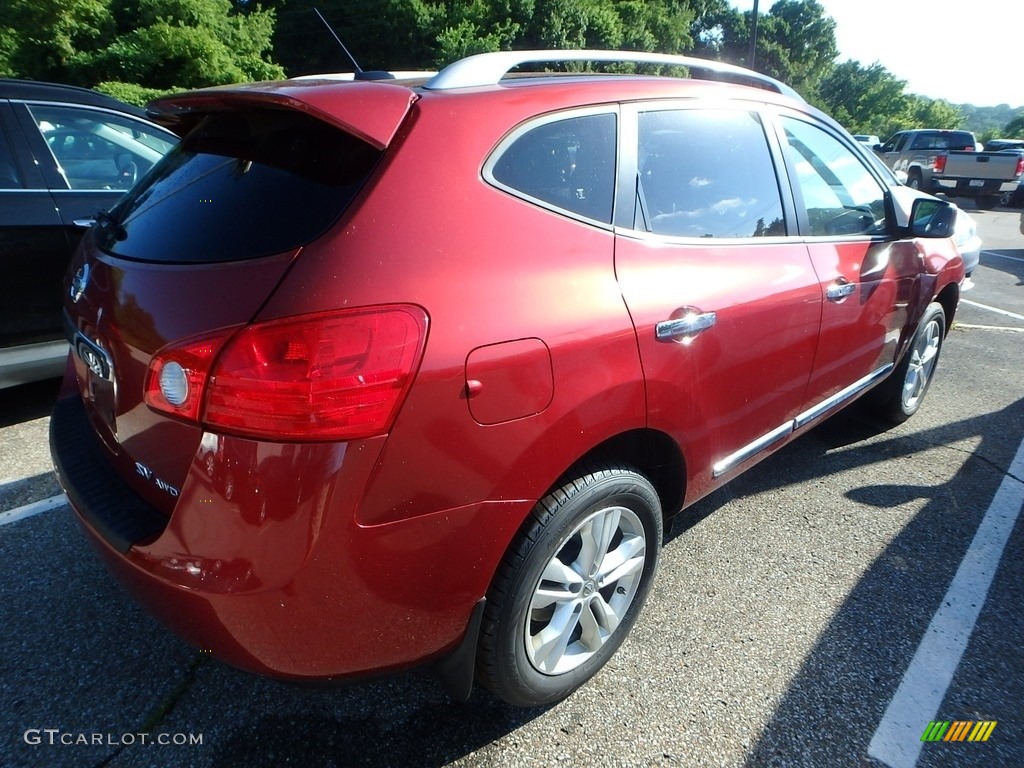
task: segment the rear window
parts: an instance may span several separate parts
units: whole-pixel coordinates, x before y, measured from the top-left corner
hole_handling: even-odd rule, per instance
[[[101,217],[97,233],[99,246],[109,253],[130,259],[174,263],[205,263],[244,260],[288,251],[314,240],[334,223],[362,185],[381,152],[347,133],[299,112],[269,109],[261,111],[218,113],[205,118],[116,205],[109,216]]]
[[[943,131],[941,132],[923,132],[916,135],[910,148],[915,149],[954,150],[975,150],[975,141],[973,135],[967,132],[953,131]]]

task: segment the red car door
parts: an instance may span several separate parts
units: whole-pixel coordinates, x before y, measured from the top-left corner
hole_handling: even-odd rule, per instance
[[[785,205],[764,128],[756,109],[659,108],[624,113],[623,174],[633,174],[631,143],[636,141],[637,212],[632,230],[620,230],[616,242],[616,271],[636,330],[646,383],[649,425],[669,434],[683,447],[687,466],[687,502],[699,497],[788,437],[801,404],[817,346],[822,294],[804,242],[787,234]]]
[[[784,148],[797,202],[799,221],[824,299],[821,335],[804,407],[797,425],[802,426],[852,397],[886,375],[893,366],[915,293],[922,260],[913,242],[892,240],[885,204],[885,189],[857,152],[824,126],[786,115],[781,120]]]

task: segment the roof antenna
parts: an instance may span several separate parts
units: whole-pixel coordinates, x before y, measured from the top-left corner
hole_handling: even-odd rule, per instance
[[[360,73],[363,71],[355,59],[324,17],[317,7],[313,7],[313,10],[341,48],[352,63],[356,73]]]
[[[313,10],[352,63],[354,68],[354,80],[371,80],[394,79],[394,76],[387,72],[379,71],[364,71],[319,10],[319,9],[313,6]]]

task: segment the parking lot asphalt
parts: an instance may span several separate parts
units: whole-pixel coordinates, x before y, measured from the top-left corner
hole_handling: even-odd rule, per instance
[[[449,702],[429,673],[420,670],[337,689],[307,689],[256,678],[221,665],[168,633],[127,597],[92,554],[66,506],[57,497],[46,445],[47,414],[56,390],[52,382],[0,392],[0,585],[0,766],[281,766],[418,765],[945,766],[1024,766],[1024,593],[1024,533],[1019,522],[1024,405],[1021,365],[1024,342],[1024,239],[1019,232],[1019,211],[974,211],[985,245],[982,261],[943,350],[936,379],[921,411],[905,425],[887,430],[852,411],[832,418],[680,516],[666,539],[658,578],[632,636],[598,677],[563,703],[540,711],[511,710],[479,690],[468,703]],[[987,742],[920,741],[930,722],[996,722]]]

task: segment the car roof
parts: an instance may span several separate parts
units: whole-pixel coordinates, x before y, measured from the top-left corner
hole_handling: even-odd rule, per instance
[[[142,118],[146,117],[145,111],[138,107],[124,103],[110,96],[86,88],[47,82],[4,78],[0,78],[0,98],[9,99],[60,102],[108,108]]]

